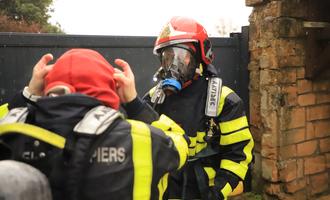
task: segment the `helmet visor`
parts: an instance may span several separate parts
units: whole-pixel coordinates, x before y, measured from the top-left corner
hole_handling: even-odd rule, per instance
[[[190,50],[185,48],[174,46],[170,46],[172,47],[167,47],[162,51],[161,56],[161,65],[163,68],[165,72],[166,76],[172,76],[172,77],[182,81],[183,82],[185,82],[193,78],[194,74],[195,74],[196,64],[196,60]],[[166,77],[164,78],[168,78],[170,77]]]

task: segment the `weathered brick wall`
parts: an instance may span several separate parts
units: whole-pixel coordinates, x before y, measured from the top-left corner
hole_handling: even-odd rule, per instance
[[[255,150],[254,181],[253,190],[263,193],[264,199],[330,199],[330,189],[329,184],[330,166],[330,67],[312,80],[306,78],[306,33],[301,23],[309,17],[307,0],[246,0],[246,5],[254,8],[250,18],[250,34],[249,47],[251,56],[249,65],[250,77],[250,115],[251,130],[256,141]]]

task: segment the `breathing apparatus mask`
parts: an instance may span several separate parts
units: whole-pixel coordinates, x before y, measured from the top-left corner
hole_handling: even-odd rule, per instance
[[[178,44],[169,46],[162,49],[160,56],[161,66],[155,74],[153,79],[156,81],[160,79],[160,86],[162,90],[166,93],[177,93],[182,89],[184,84],[188,81],[193,79],[197,66],[196,58],[194,49],[192,49],[193,45],[190,46],[185,44]]]

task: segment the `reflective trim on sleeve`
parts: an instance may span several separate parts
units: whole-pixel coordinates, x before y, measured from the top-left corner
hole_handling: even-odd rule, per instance
[[[254,141],[251,137],[251,139],[247,145],[245,146],[243,151],[246,157],[246,159],[245,160],[240,162],[242,164],[248,168],[249,163],[252,161],[252,152],[254,145]]]
[[[152,146],[150,130],[147,125],[142,122],[131,120],[126,120],[131,124],[132,148],[132,156],[134,168],[134,172],[133,195],[134,200],[146,199],[150,199],[151,195],[151,188],[153,168],[152,159]]]
[[[205,132],[197,132],[197,142],[201,143],[205,142],[205,139],[204,138],[206,134]]]
[[[244,147],[243,152],[246,157],[247,158],[239,163],[234,162],[230,160],[222,160],[220,166],[220,168],[223,168],[228,170],[236,174],[244,180],[248,168],[248,164],[252,161],[252,151],[254,144],[254,142],[252,138],[249,138],[249,140],[248,144]],[[242,142],[244,140],[243,138]],[[243,133],[242,135],[244,135]],[[234,143],[236,143],[235,141]]]
[[[213,186],[215,185],[214,181],[216,173],[214,169],[211,167],[204,167],[204,171],[205,171],[208,177],[209,182],[209,186]]]
[[[191,147],[190,146],[188,151],[190,152],[188,152],[189,154],[188,153],[189,157],[192,157],[196,155],[196,149]]]
[[[196,149],[197,137],[192,137],[188,136],[190,141],[189,148],[189,155],[190,157],[195,156],[196,152]]]
[[[0,106],[0,119],[7,115],[8,111],[9,113],[8,107],[8,103],[6,103]]]
[[[217,115],[219,116],[222,111],[226,97],[231,93],[234,93],[232,92],[234,91],[229,88],[225,86],[223,86],[221,92],[220,100],[218,108]]]
[[[224,200],[226,200],[228,196],[232,191],[232,188],[229,183],[226,183],[226,184],[221,190],[222,195],[224,196]]]
[[[192,137],[188,136],[190,140],[190,144],[189,147],[195,147],[197,142],[197,137],[195,136],[196,137]]]
[[[226,135],[221,135],[220,140],[220,145],[228,145],[243,141],[250,140],[252,139],[252,136],[248,128]]]
[[[4,124],[0,125],[0,135],[2,135],[16,133],[22,134],[42,141],[46,143],[50,144],[58,148],[63,149],[65,145],[65,138],[57,134],[47,130],[34,125],[22,123],[11,123],[7,124]]]
[[[162,200],[163,199],[163,195],[167,188],[168,184],[168,177],[169,173],[166,173],[160,180],[158,184],[159,198],[159,200]]]
[[[248,122],[246,116],[243,116],[236,119],[229,121],[224,122],[220,122],[220,129],[222,134],[228,133],[241,129],[245,127],[248,127]]]
[[[188,153],[188,146],[186,141],[182,135],[178,133],[169,131],[165,131],[165,134],[171,138],[174,143],[175,146],[179,154],[180,161],[179,164],[178,169],[180,169],[185,163],[187,159]]]
[[[232,172],[233,173],[237,175],[243,180],[244,180],[246,173],[248,169],[248,166],[243,164],[237,163],[233,161],[225,159],[221,160],[220,168],[225,169]]]
[[[184,135],[184,130],[176,123],[170,118],[163,114],[162,114],[159,119],[159,120],[152,122],[152,124],[151,125],[164,131],[165,134],[171,138],[179,154],[180,159],[178,169],[181,168],[186,161],[188,153],[188,146],[186,141],[183,135]]]
[[[198,153],[202,150],[207,146],[207,144],[204,139],[204,138],[206,134],[205,132],[197,132],[197,138],[196,149],[196,153]]]
[[[152,122],[151,125],[164,131],[171,131],[176,132],[181,135],[184,135],[185,132],[184,131],[177,123],[170,118],[163,114],[162,114],[157,121]]]

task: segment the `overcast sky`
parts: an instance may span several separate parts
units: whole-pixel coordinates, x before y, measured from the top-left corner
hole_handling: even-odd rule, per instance
[[[67,34],[111,35],[152,36],[157,36],[165,23],[173,16],[184,16],[191,17],[198,21],[204,26],[211,37],[216,37],[220,36],[216,27],[223,21],[229,28],[228,24],[232,24],[232,29],[240,32],[240,26],[249,25],[248,18],[253,8],[245,7],[245,0],[153,0],[53,0],[53,7],[55,10],[52,14],[51,23],[58,22]]]

